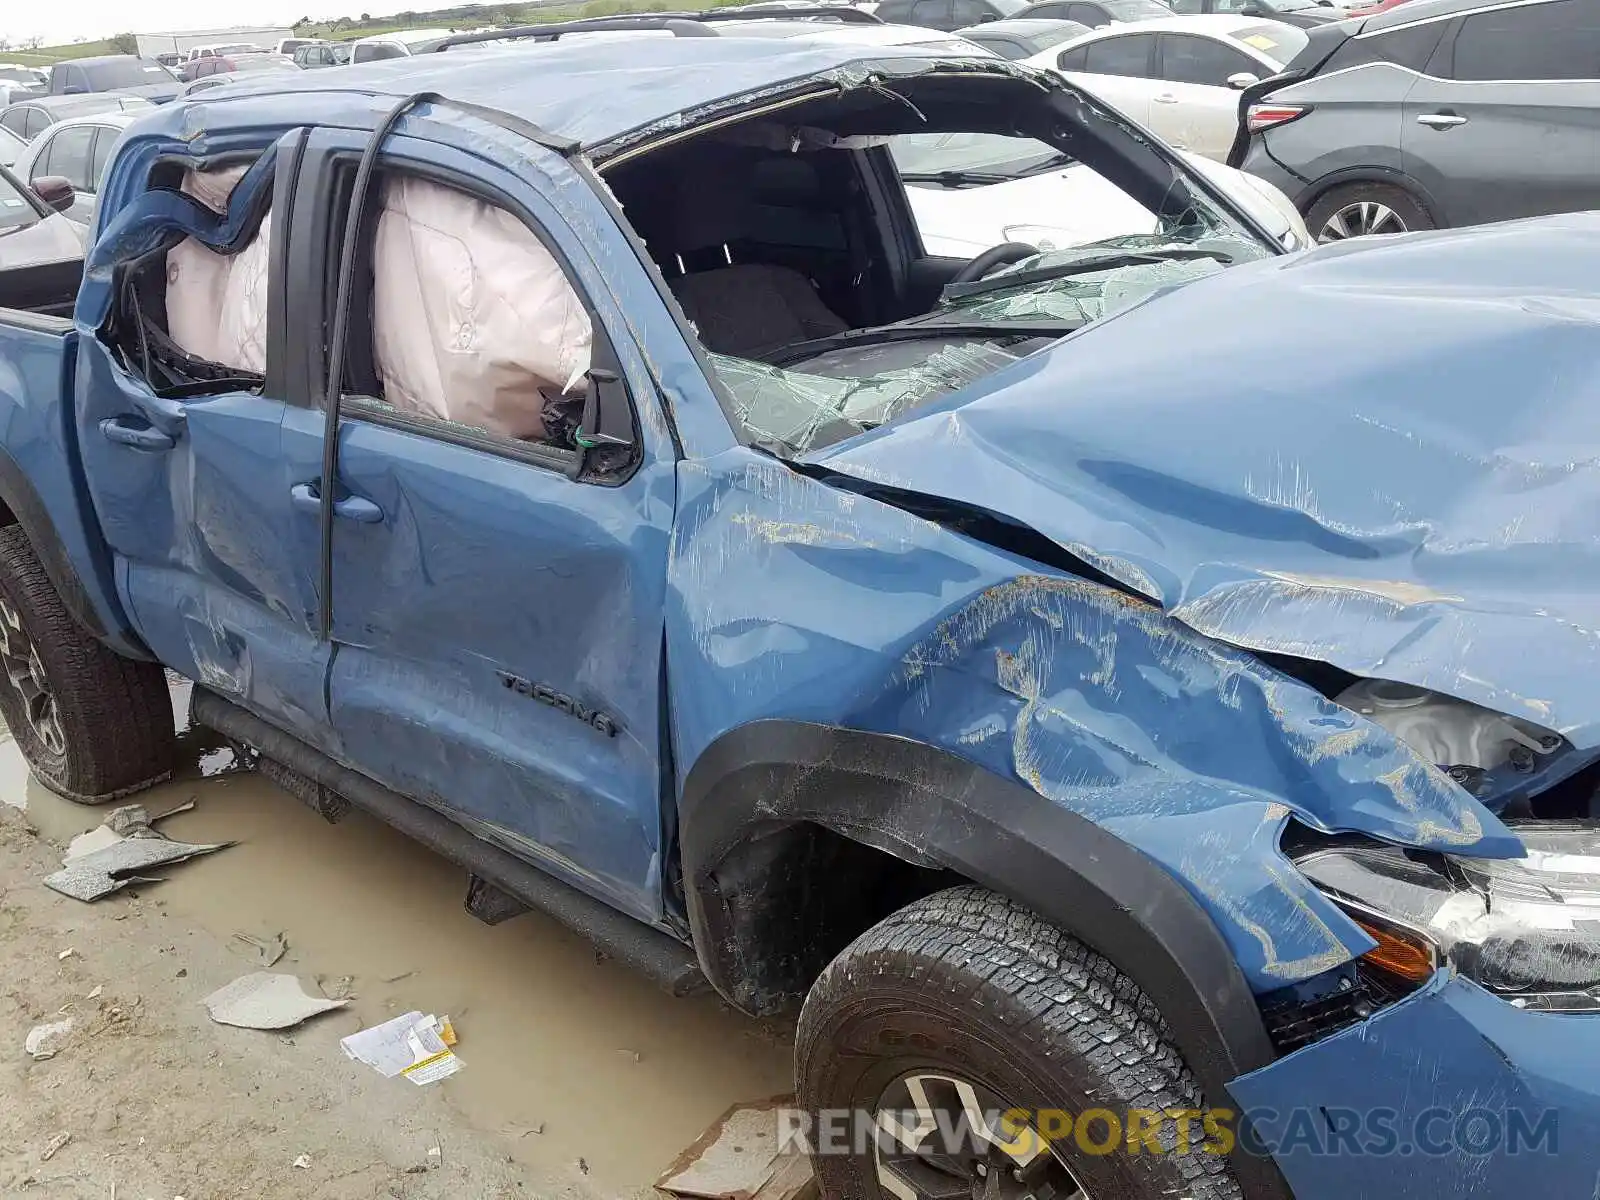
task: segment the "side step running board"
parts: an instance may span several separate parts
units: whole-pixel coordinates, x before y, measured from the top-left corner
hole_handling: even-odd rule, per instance
[[[484,842],[440,813],[403,796],[340,764],[222,697],[196,685],[192,694],[192,720],[260,752],[265,758],[325,788],[466,869],[475,877],[474,891],[486,884],[531,908],[540,910],[589,940],[606,956],[622,961],[657,982],[673,995],[682,996],[707,986],[691,948],[573,888],[494,845]]]

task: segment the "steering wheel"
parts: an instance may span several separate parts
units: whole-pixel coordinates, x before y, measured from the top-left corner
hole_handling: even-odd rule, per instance
[[[993,247],[979,254],[966,263],[949,282],[953,284],[963,284],[980,280],[998,268],[1016,263],[1041,253],[1036,246],[1018,242],[1007,242]]]

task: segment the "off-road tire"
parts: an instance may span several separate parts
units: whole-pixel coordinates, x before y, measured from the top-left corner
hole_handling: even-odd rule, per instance
[[[1365,234],[1353,230],[1343,237],[1327,237],[1328,225],[1335,215],[1365,206],[1376,215],[1380,210],[1392,215],[1393,220],[1370,232],[1388,234],[1433,229],[1438,225],[1429,212],[1409,192],[1397,186],[1367,182],[1357,182],[1332,188],[1317,199],[1306,213],[1306,224],[1313,239],[1319,243],[1344,240]]]
[[[915,1071],[948,1071],[1021,1108],[1079,1114],[1091,1109],[1130,1110],[1204,1109],[1205,1103],[1155,1004],[1108,960],[1019,905],[983,888],[967,886],[940,892],[905,907],[862,935],[835,958],[812,987],[801,1014],[796,1041],[796,1081],[801,1109],[873,1111],[887,1081]],[[1179,1196],[1200,1200],[1238,1200],[1240,1190],[1224,1156],[1202,1150],[1198,1121],[1189,1154],[1174,1153],[1176,1126],[1168,1121],[1160,1138],[1168,1153],[1081,1155],[1069,1144],[1062,1154],[1074,1179],[1093,1200],[1150,1200]],[[894,1200],[878,1182],[874,1152],[812,1156],[826,1200]]]
[[[100,804],[120,799],[171,777],[175,725],[164,673],[158,665],[124,659],[96,640],[69,614],[19,525],[0,528],[0,647],[0,713],[34,774],[47,788],[77,803]],[[49,732],[43,735],[29,713],[30,700],[23,687],[37,695],[41,668],[45,692],[54,699],[54,719],[40,722]]]

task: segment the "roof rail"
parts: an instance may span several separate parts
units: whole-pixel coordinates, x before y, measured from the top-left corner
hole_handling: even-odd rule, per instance
[[[665,30],[677,37],[701,37],[718,36],[711,24],[744,20],[790,19],[795,20],[832,19],[844,24],[884,24],[875,14],[848,5],[815,4],[799,6],[757,3],[699,12],[685,11],[618,15],[480,31],[447,36],[431,49],[439,53],[460,46],[515,40],[554,41],[567,34]]]
[[[763,3],[759,2],[714,9],[698,14],[697,19],[706,22],[712,22],[748,19],[783,19],[802,20],[829,18],[845,24],[866,24],[881,25],[886,23],[874,13],[843,3],[785,4]]]

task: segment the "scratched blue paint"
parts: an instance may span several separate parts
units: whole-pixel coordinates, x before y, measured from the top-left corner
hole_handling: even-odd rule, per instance
[[[748,721],[781,716],[908,736],[952,751],[1025,783],[1139,846],[1175,874],[1216,919],[1252,985],[1263,991],[1315,975],[1371,948],[1372,942],[1295,871],[1278,849],[1278,834],[1290,814],[1316,829],[1365,832],[1401,843],[1490,857],[1521,854],[1521,844],[1496,818],[1389,734],[1243,652],[1196,634],[1148,603],[988,547],[871,499],[805,478],[747,449],[681,467],[667,625],[680,777],[717,736]]]
[[[1408,681],[1557,729],[1585,750],[1600,746],[1600,555],[1594,516],[1600,485],[1600,415],[1592,385],[1600,328],[1593,283],[1600,274],[1600,217],[1589,213],[1413,238],[1382,246],[1358,243],[1242,265],[1124,312],[883,429],[815,456],[828,467],[997,511],[1048,536],[1197,630],[1237,645],[1329,662],[1356,674]],[[1331,348],[1330,331],[1361,328],[1360,353]]]
[[[172,562],[127,566],[123,589],[169,657],[261,712],[282,716],[341,760],[457,813],[575,883],[648,920],[661,920],[662,851],[672,818],[658,809],[657,648],[665,637],[673,760],[680,783],[702,750],[723,732],[765,716],[815,720],[918,738],[1018,779],[1139,846],[1179,878],[1216,919],[1253,986],[1266,991],[1315,975],[1369,949],[1371,941],[1294,870],[1277,846],[1285,821],[1479,856],[1516,855],[1521,845],[1491,814],[1392,737],[1234,646],[1246,637],[1208,638],[1181,604],[1149,603],[977,543],[862,494],[812,480],[735,443],[709,384],[631,245],[569,164],[505,131],[431,103],[399,123],[393,153],[482,178],[551,229],[597,304],[642,405],[647,467],[620,493],[577,488],[528,466],[459,464],[468,452],[357,422],[346,427],[345,479],[391,514],[379,537],[336,534],[334,650],[312,644],[314,526],[282,511],[281,494],[320,459],[320,418],[297,408],[255,443],[283,466],[253,465],[241,434],[245,396],[189,406],[235,469],[211,483],[215,518],[191,534],[148,533],[195,545]],[[1218,419],[1221,396],[1188,403],[1163,355],[1203,353],[1136,327],[1139,350],[1093,343],[1170,306],[1200,344],[1231,304],[1179,291],[1022,361],[918,415],[817,457],[842,472],[968,501],[1033,525],[1156,602],[1170,601],[1185,547],[1170,523],[1224,528],[1243,547],[1290,547],[1297,567],[1347,548],[1274,481],[1212,481],[1235,464],[1230,442],[1183,425]],[[305,98],[264,92],[154,113],[130,130],[102,207],[102,240],[78,306],[80,328],[95,326],[110,304],[107,263],[174,225],[224,243],[237,234],[237,215],[212,218],[170,198],[136,198],[156,160],[262,151],[291,127]],[[626,734],[610,747],[493,684],[497,665],[621,713]],[[516,88],[494,99],[558,132],[594,141],[635,126]],[[464,62],[373,74],[373,90],[409,93],[445,71],[464,99],[481,99],[514,56],[468,71]],[[353,152],[393,99],[344,90],[317,100],[352,129],[318,131]],[[107,512],[158,486],[90,463]],[[1362,620],[1328,625],[1328,639],[1353,638],[1372,623],[1369,595],[1348,592]],[[836,70],[854,55],[806,49],[794,69]],[[461,609],[460,580],[487,574],[481,613]],[[210,596],[219,588],[255,603],[255,625]],[[261,561],[237,563],[219,549],[268,539]],[[1105,476],[1105,491],[1070,507],[1057,499]],[[517,536],[537,552],[496,558],[492,545]],[[1274,263],[1250,275],[1258,291],[1290,272]],[[1126,362],[1150,362],[1152,386],[1134,386]],[[731,41],[706,39],[705,55],[741,57]],[[686,455],[671,467],[668,411]],[[281,530],[245,532],[252,500],[255,522],[288,522]],[[296,652],[248,654],[254,636]],[[1280,465],[1299,440],[1255,457]],[[1283,403],[1280,424],[1316,421]],[[640,42],[642,79],[659,66]],[[1267,404],[1245,392],[1256,427]],[[1227,288],[1237,270],[1192,290]],[[1161,542],[1173,557],[1135,552]],[[572,561],[566,576],[539,567]],[[1097,402],[1084,378],[1111,393]]]
[[[1600,1016],[1521,1011],[1464,979],[1441,974],[1433,984],[1368,1020],[1229,1084],[1229,1091],[1282,1168],[1297,1200],[1346,1200],[1350,1197],[1488,1199],[1514,1196],[1584,1198],[1593,1196],[1600,1164],[1600,1088],[1594,1069],[1600,1058]],[[1334,1139],[1329,1131],[1343,1128],[1352,1136]]]
[[[1315,978],[1373,943],[1293,869],[1277,844],[1286,821],[1457,854],[1513,856],[1522,846],[1498,819],[1390,735],[1258,660],[1248,648],[1286,652],[1436,688],[1559,728],[1585,749],[1600,743],[1586,681],[1594,675],[1593,502],[1600,415],[1588,397],[1600,223],[1589,217],[1319,253],[1237,269],[1154,299],[815,461],[845,477],[823,482],[736,442],[703,372],[633,248],[571,166],[506,132],[429,104],[400,122],[394,152],[485,179],[551,229],[593,298],[639,404],[645,464],[623,488],[586,488],[541,469],[354,420],[343,431],[343,482],[384,509],[382,531],[336,530],[332,644],[316,638],[315,527],[285,505],[289,489],[320,461],[321,414],[244,393],[189,401],[185,450],[159,464],[107,453],[93,431],[133,401],[126,378],[98,345],[82,355],[75,426],[62,404],[73,340],[7,337],[0,415],[113,629],[131,619],[162,659],[300,733],[336,758],[426,800],[638,918],[664,924],[672,807],[661,786],[668,744],[677,785],[719,735],[763,717],[818,721],[913,738],[961,755],[1095,821],[1163,864],[1211,914],[1252,986],[1263,992]],[[1371,1021],[1234,1083],[1241,1104],[1394,1102],[1398,1078],[1431,1080],[1408,1104],[1475,1098],[1568,1105],[1579,1137],[1593,1139],[1595,1098],[1576,1066],[1600,1052],[1594,1021],[1520,1013],[1465,983],[1443,980]],[[861,48],[811,47],[799,52],[706,38],[661,51],[639,42],[639,74],[619,74],[603,42],[539,48],[541,73],[518,54],[345,73],[315,109],[353,148],[398,95],[438,86],[593,144],[746,89],[854,67]],[[261,152],[304,119],[308,95],[242,91],[153,113],[129,132],[101,201],[98,247],[76,312],[81,337],[110,311],[111,264],[176,228],[226,244],[239,228],[177,199],[136,200],[157,159]],[[1036,529],[1124,585],[1123,592],[988,546],[861,493],[872,481],[967,503]],[[500,669],[558,686],[622,719],[614,741],[497,685]],[[1363,355],[1335,355],[1308,375],[1303,349],[1349,327],[1364,330]],[[1328,1196],[1338,1173],[1286,1153],[1285,1169],[1305,1197]],[[78,468],[119,562],[114,586],[95,540]],[[1400,1194],[1392,1162],[1359,1164],[1370,1194]],[[1415,1162],[1405,1178],[1418,1195],[1444,1194],[1437,1163]],[[1575,1168],[1540,1164],[1552,1195],[1577,1194]],[[1467,1180],[1498,1196],[1517,1184],[1495,1164]],[[1271,312],[1270,338],[1237,314]]]

